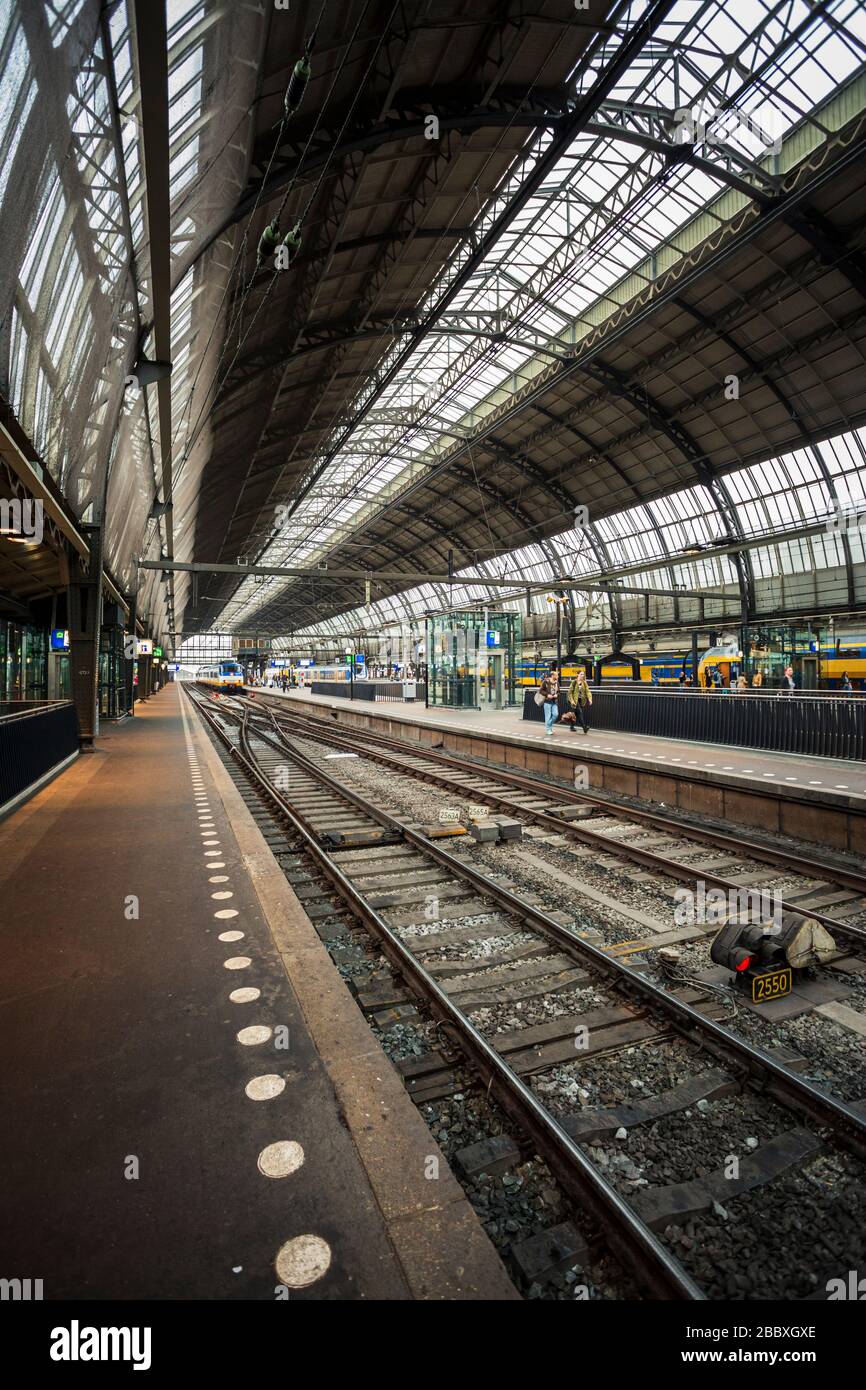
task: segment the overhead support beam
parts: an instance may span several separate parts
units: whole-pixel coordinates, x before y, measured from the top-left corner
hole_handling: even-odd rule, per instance
[[[528,584],[519,577],[499,579],[483,575],[452,574],[405,570],[369,570],[339,567],[321,568],[250,565],[213,562],[188,562],[157,560],[138,560],[139,569],[252,576],[314,579],[319,582],[329,580],[408,584],[478,585],[482,587],[514,589],[518,597],[528,588],[541,591],[556,587],[590,588],[596,586],[604,589],[623,578],[738,554],[833,532],[835,519],[829,518],[803,526],[760,535],[733,539],[721,545],[699,545],[658,558],[642,560],[627,566],[617,566],[609,571],[578,576],[566,573],[552,575],[544,580]],[[684,587],[669,591],[684,596],[689,591]],[[633,591],[643,593],[647,589],[643,586]]]
[[[499,412],[492,412],[471,438],[456,446],[452,452],[409,483],[380,509],[379,519],[406,501],[436,478],[449,473],[468,452],[536,406],[571,377],[587,372],[602,350],[606,351],[641,324],[656,314],[661,306],[675,300],[707,274],[722,269],[726,260],[776,223],[789,221],[791,215],[843,170],[862,160],[866,146],[866,129],[861,129],[849,144],[840,144],[836,158],[829,158],[800,183],[767,207],[757,209],[749,223],[690,264],[678,266],[655,284],[652,293],[629,313],[621,315],[602,339],[600,335],[567,362],[545,369],[538,378],[516,393],[510,404]],[[355,421],[346,430],[350,434]]]
[[[140,96],[140,121],[144,160],[151,301],[153,308],[154,359],[166,362],[171,361],[171,225],[167,40],[166,23],[166,6],[163,0],[135,0],[135,40]],[[162,489],[162,501],[166,508],[162,520],[165,530],[165,546],[168,557],[173,556],[171,379],[166,375],[157,382]],[[166,613],[174,608],[173,584],[169,580]],[[143,342],[139,342],[139,353],[143,352]]]
[[[289,185],[303,186],[315,180],[322,171],[355,156],[370,153],[388,145],[425,137],[427,115],[421,114],[395,119],[378,125],[372,129],[361,127],[347,134],[335,146],[331,132],[321,132],[314,150],[299,149],[296,155],[273,173],[266,183],[251,189],[229,214],[196,250],[192,259],[184,261],[177,283],[221,236],[248,217],[256,207],[265,207]],[[519,95],[524,109],[505,105],[501,108],[467,109],[460,113],[439,115],[439,130],[444,135],[451,131],[468,135],[482,129],[528,130],[555,129],[565,120],[564,110],[525,110],[526,93]],[[429,105],[436,99],[432,88],[426,99]],[[137,4],[147,5],[148,0],[137,0]]]
[[[614,88],[625,71],[646,46],[675,5],[675,0],[656,0],[623,40],[610,62],[597,76],[589,90],[575,105],[566,118],[556,120],[556,134],[523,184],[480,238],[476,238],[458,273],[453,277],[410,340],[376,381],[376,387],[366,402],[343,426],[335,440],[299,489],[289,515],[304,501],[357,426],[366,416],[408,360],[417,342],[436,325],[516,218],[548,178],[572,143]]]

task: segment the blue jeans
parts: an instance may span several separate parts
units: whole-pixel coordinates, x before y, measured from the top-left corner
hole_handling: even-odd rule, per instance
[[[551,732],[555,723],[559,716],[559,711],[557,702],[545,701],[543,706],[546,732]]]

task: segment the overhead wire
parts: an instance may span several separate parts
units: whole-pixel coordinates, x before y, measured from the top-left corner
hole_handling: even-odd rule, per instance
[[[365,72],[363,81],[356,90],[327,159],[322,167],[313,189],[296,223],[301,226],[314,201],[329,170],[335,151],[339,146],[348,124],[363,90],[364,85],[379,54],[394,15],[400,7],[401,0],[395,0]],[[217,389],[223,385],[267,300],[281,271],[275,269],[258,306],[243,337],[239,341],[233,358]],[[343,62],[335,75],[331,91],[336,83],[345,64],[358,29],[371,1],[367,0],[346,48]],[[303,154],[298,168],[285,192],[277,216],[281,217],[293,189],[303,158]],[[305,154],[315,130],[315,126],[305,146]]]

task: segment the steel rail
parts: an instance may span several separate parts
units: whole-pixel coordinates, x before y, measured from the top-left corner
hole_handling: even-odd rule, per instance
[[[603,1231],[606,1240],[627,1271],[635,1274],[648,1292],[666,1299],[701,1301],[707,1297],[685,1269],[634,1212],[529,1088],[487,1041],[322,848],[304,820],[259,767],[249,744],[248,716],[226,708],[225,713],[239,722],[240,749],[230,742],[202,699],[190,696],[197,709],[234,758],[277,807],[316,864],[353,912],[367,924],[385,953],[412,988],[457,1034],[461,1046],[492,1088],[503,1107],[531,1137],[577,1205],[586,1210]],[[257,730],[254,735],[270,743],[325,785],[333,782],[299,753]],[[367,811],[366,803],[335,781],[333,791]],[[372,817],[403,831],[399,822],[385,813],[377,813]]]
[[[265,733],[257,730],[255,735],[290,756],[312,777],[386,828],[401,834],[404,840],[477,889],[482,895],[493,898],[501,907],[529,921],[581,964],[588,961],[625,991],[641,998],[645,1003],[667,1015],[693,1042],[698,1034],[702,1045],[730,1065],[732,1060],[752,1074],[759,1073],[763,1086],[787,1105],[818,1124],[829,1127],[844,1146],[861,1158],[866,1158],[866,1114],[861,1114],[852,1106],[825,1093],[759,1049],[652,982],[630,966],[569,931],[544,912],[473,867],[459,861],[433,841],[337,780],[292,746],[278,730],[276,743]]]
[[[570,835],[585,845],[631,861],[643,867],[690,884],[701,882],[735,896],[749,890],[722,876],[703,871],[696,873],[692,867],[642,848],[611,840],[601,833],[542,811],[517,807],[492,792],[479,790],[471,795],[480,801],[492,803],[515,814],[527,816],[542,827]],[[826,867],[804,857],[765,849],[751,842],[709,832],[713,838],[708,841],[737,853],[777,864],[799,874],[811,870],[823,877],[828,876]],[[610,808],[606,802],[560,788],[550,788],[537,781],[517,780],[509,773],[485,767],[485,775],[522,786],[531,791],[555,791],[567,802],[598,804],[617,819],[631,820],[633,815],[629,809]],[[866,949],[866,928],[781,900],[780,909],[817,922],[830,932],[847,937]],[[368,748],[360,738],[353,742],[349,734],[333,732],[322,720],[323,729],[312,737],[346,747],[362,747],[366,755],[400,770],[409,777],[414,772],[380,751]],[[705,832],[652,816],[659,827],[672,834],[703,840]],[[866,881],[857,875],[833,872],[833,878],[844,886],[866,894]],[[465,761],[445,755],[436,759],[466,770]],[[432,771],[426,776],[453,791],[455,786]],[[413,756],[431,758],[438,750],[412,749]],[[282,719],[297,719],[303,732],[305,727],[301,716],[289,713]],[[257,706],[277,721],[272,705]]]
[[[470,766],[494,778],[533,793],[541,792],[570,804],[593,805],[615,818],[636,821],[670,833],[676,832],[717,847],[764,860],[801,874],[805,866],[819,876],[827,877],[828,867],[824,862],[781,848],[679,820],[650,811],[618,805],[590,792],[545,782],[535,776],[509,768],[474,763]],[[467,759],[443,749],[412,743],[395,735],[387,735],[377,731],[363,730],[364,737],[396,751],[418,756],[466,771]],[[835,882],[866,895],[866,873],[861,874],[842,866],[830,866]],[[273,706],[284,710],[287,717],[302,720],[304,715],[280,701]],[[310,713],[310,721],[329,731],[332,727],[325,719]]]

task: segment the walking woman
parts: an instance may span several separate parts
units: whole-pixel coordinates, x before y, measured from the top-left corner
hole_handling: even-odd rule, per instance
[[[559,716],[558,702],[559,686],[559,675],[557,667],[553,665],[548,673],[542,680],[539,693],[542,697],[545,725],[545,736],[550,737],[553,733],[553,727]]]
[[[571,682],[568,693],[569,706],[580,719],[584,734],[588,733],[589,715],[592,703],[592,692],[583,669],[578,669],[575,679]],[[576,732],[577,725],[574,721],[570,726],[572,732]]]

